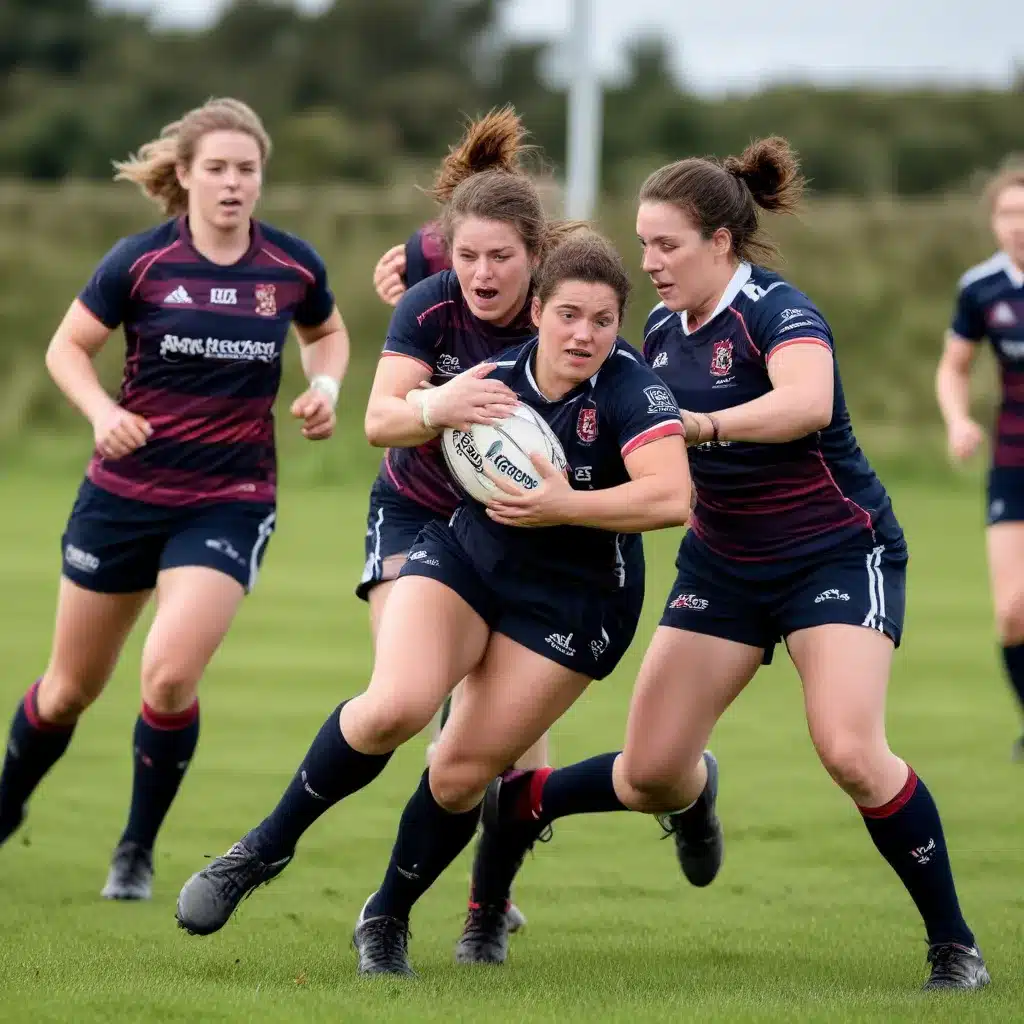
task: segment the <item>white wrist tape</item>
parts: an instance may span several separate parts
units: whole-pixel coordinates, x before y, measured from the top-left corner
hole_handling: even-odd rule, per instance
[[[339,398],[340,390],[340,385],[338,381],[326,374],[321,374],[314,377],[310,382],[310,388],[319,390],[327,396],[331,403],[332,409],[336,407]]]
[[[430,391],[423,389],[416,389],[409,392],[405,399],[419,409],[421,421],[424,427],[428,429],[434,429],[435,425],[431,420],[429,408],[429,401]]]

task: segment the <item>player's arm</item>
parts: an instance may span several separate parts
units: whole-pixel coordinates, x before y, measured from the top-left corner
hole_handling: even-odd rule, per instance
[[[45,364],[53,380],[68,399],[92,423],[97,451],[106,458],[119,458],[142,446],[153,432],[147,420],[121,408],[101,385],[93,362],[112,332],[122,321],[130,293],[124,243],[119,243],[103,260],[82,292],[71,304],[50,342],[45,357]]]
[[[378,364],[367,410],[365,424],[366,435],[371,444],[381,447],[413,447],[434,438],[446,427],[466,428],[473,423],[491,423],[511,415],[518,403],[516,394],[503,382],[487,377],[496,368],[494,363],[478,364],[436,388],[429,385],[432,367],[412,357],[386,354]]]
[[[970,386],[971,372],[978,347],[977,342],[969,340],[951,330],[947,333],[943,352],[937,367],[935,385],[938,404],[947,429],[948,448],[952,457],[959,461],[967,458],[974,453],[984,440],[984,429],[970,416]]]
[[[314,326],[298,322],[294,324],[300,347],[300,358],[310,387],[291,404],[291,415],[303,421],[302,433],[308,440],[324,440],[332,436],[336,423],[336,409],[342,380],[348,367],[350,346],[348,334],[340,314],[335,306],[324,322]]]
[[[826,343],[814,338],[794,340],[778,347],[768,357],[767,370],[773,389],[755,400],[708,415],[682,411],[688,444],[697,444],[716,440],[768,443],[782,443],[802,437],[828,426],[833,416],[834,388],[833,354]]]
[[[488,471],[488,476],[502,493],[486,503],[489,517],[503,525],[525,527],[564,525],[584,526],[616,532],[635,533],[686,524],[691,510],[691,481],[681,426],[678,420],[671,420],[659,436],[624,454],[623,462],[631,480],[618,486],[590,491],[575,491],[563,475],[544,456],[530,455],[543,480],[539,487],[529,490],[516,486],[496,473]]]
[[[624,455],[624,464],[630,478],[629,482],[610,488],[588,491],[573,491],[566,522],[617,532],[636,533],[686,524],[691,510],[691,482],[686,450],[680,431],[648,442]]]

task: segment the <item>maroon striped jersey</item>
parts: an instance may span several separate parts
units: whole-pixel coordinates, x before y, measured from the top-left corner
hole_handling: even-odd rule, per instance
[[[291,323],[316,327],[328,319],[335,305],[322,260],[311,246],[294,236],[253,220],[250,247],[237,263],[222,266],[207,259],[194,247],[185,216],[118,242],[104,258],[77,298],[106,328],[124,327],[127,360],[117,401],[124,408],[147,419],[154,430],[147,444],[124,458],[110,461],[94,451],[87,475],[98,486],[120,496],[163,506],[187,506],[222,501],[273,502],[277,475],[272,408],[280,385],[282,352]]]

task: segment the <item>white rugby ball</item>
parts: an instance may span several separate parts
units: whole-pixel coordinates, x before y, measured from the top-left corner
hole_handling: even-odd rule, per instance
[[[465,431],[447,427],[442,434],[442,450],[450,472],[456,481],[469,496],[484,503],[501,491],[484,473],[484,466],[528,491],[540,485],[541,477],[529,457],[533,452],[543,455],[563,473],[567,468],[567,461],[560,441],[543,418],[533,408],[520,404],[512,416],[489,425],[473,424]]]

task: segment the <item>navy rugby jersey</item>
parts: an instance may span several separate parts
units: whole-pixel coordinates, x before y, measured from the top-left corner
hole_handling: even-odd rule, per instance
[[[858,446],[852,430],[837,368],[835,372],[833,416],[827,428],[783,444],[731,442],[690,448],[690,462],[698,500],[689,525],[695,537],[714,552],[734,560],[757,562],[793,558],[828,549],[857,534],[872,536],[881,528],[899,534],[886,492]],[[645,329],[644,358],[669,387],[682,409],[709,414],[754,400],[773,389],[766,369],[769,357],[789,344],[813,343],[834,351],[833,335],[823,317],[806,296],[772,272],[744,263],[739,266],[712,317],[692,333],[687,331],[685,314],[673,313],[659,305],[650,315]]]
[[[87,475],[98,486],[120,496],[168,507],[221,501],[271,502],[275,499],[276,465],[272,408],[281,378],[281,357],[290,322],[316,327],[329,317],[335,305],[321,259],[308,244],[286,233],[253,221],[250,248],[239,261],[226,267],[209,261],[194,248],[185,217],[119,241],[104,258],[78,298],[108,329],[125,326],[126,360],[118,404],[148,420],[154,431],[146,445],[122,459],[108,460],[94,452]]]
[[[425,279],[451,267],[445,240],[440,231],[439,224],[435,221],[426,224],[415,232],[405,244],[406,268],[403,278],[408,288]]]
[[[561,442],[567,459],[569,480],[574,489],[607,489],[630,481],[623,457],[650,441],[684,433],[675,399],[631,347],[620,339],[597,372],[558,401],[549,401],[536,386],[532,368],[538,341],[534,338],[498,357],[498,366],[491,376],[504,382],[545,419]],[[624,535],[590,527],[563,525],[534,529],[501,525],[488,518],[484,505],[468,497],[451,526],[470,559],[485,573],[504,565],[554,578],[570,578],[610,591],[640,581],[627,579],[627,571],[637,571],[636,557],[642,557],[639,534]]]
[[[995,352],[1000,368],[1002,395],[993,454],[993,465],[1000,467],[1024,467],[1024,270],[1016,266],[1004,252],[998,254],[967,272],[960,280],[951,330],[966,341],[979,342],[987,337]]]
[[[392,317],[383,351],[383,356],[403,356],[417,359],[430,373],[430,383],[439,385],[475,365],[488,360],[511,345],[534,335],[528,302],[510,326],[499,327],[476,318],[466,303],[454,271],[448,270],[427,279],[409,289],[402,297]],[[442,516],[450,516],[462,498],[444,463],[439,436],[417,447],[389,449],[382,463],[380,475],[383,481],[408,498]]]

